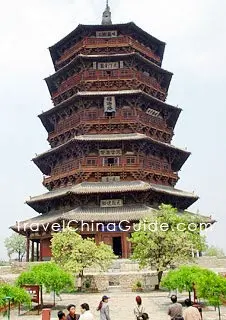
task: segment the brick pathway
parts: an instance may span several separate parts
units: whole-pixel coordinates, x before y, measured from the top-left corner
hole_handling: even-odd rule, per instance
[[[111,297],[109,303],[111,314],[111,320],[119,320],[123,319],[128,320],[134,320],[133,311],[134,303],[136,295],[135,293],[116,292],[112,292],[109,296]],[[143,304],[151,320],[170,320],[166,314],[170,300],[167,293],[161,292],[153,292],[141,294],[143,300]],[[95,320],[99,320],[99,313],[95,310],[101,298],[101,294],[81,294],[79,295],[62,295],[62,301],[57,301],[57,305],[66,307],[70,303],[74,303],[79,307],[81,303],[87,302],[89,304],[92,311],[95,317]],[[41,320],[41,316],[35,315],[26,315],[18,316],[16,312],[12,312],[11,316],[11,320]],[[208,308],[210,309],[203,312],[203,320],[213,320],[218,319],[218,313],[212,308]],[[226,307],[222,307],[222,320],[226,320]],[[56,315],[58,311],[52,311],[52,320],[57,319]],[[45,302],[50,301],[50,296],[45,296]],[[179,299],[185,300],[186,296],[179,296]],[[0,319],[7,319],[7,317],[1,317],[0,315]]]

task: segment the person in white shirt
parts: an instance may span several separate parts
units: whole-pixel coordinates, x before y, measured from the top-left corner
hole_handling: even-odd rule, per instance
[[[201,320],[202,318],[201,319],[201,315],[200,313],[196,307],[192,306],[192,303],[190,299],[186,299],[185,302],[184,302],[187,308],[185,309],[183,314],[184,320]]]
[[[87,303],[83,303],[81,306],[81,314],[79,319],[82,320],[94,320],[94,318],[89,308],[89,305]]]
[[[134,313],[135,317],[136,320],[142,320],[142,316],[145,311],[145,309],[142,304],[142,300],[140,296],[137,296],[136,299],[136,305],[134,309]]]

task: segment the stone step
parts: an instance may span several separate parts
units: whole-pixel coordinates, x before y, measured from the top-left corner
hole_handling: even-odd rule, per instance
[[[121,292],[122,291],[122,287],[119,285],[117,286],[110,286],[108,287],[108,291],[109,293],[114,292]]]

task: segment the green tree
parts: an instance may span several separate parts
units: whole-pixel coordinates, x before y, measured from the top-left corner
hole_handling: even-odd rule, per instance
[[[161,284],[164,287],[170,290],[174,290],[178,288],[179,292],[187,291],[189,293],[189,297],[191,300],[191,293],[194,289],[194,285],[200,280],[200,277],[204,269],[198,266],[180,266],[179,268],[174,270],[170,270],[163,278]]]
[[[156,268],[158,275],[158,284],[155,289],[159,289],[160,284],[163,273],[163,271],[167,270],[170,266],[184,263],[192,260],[192,249],[203,251],[205,248],[205,238],[200,235],[199,225],[201,221],[199,216],[191,215],[185,213],[180,215],[177,210],[169,205],[161,205],[158,210],[152,217],[140,221],[140,226],[139,230],[134,232],[130,240],[134,248],[132,259],[138,261],[141,267],[145,267],[149,266]],[[195,231],[189,231],[188,225],[191,229],[191,223],[193,223],[192,227]]]
[[[11,302],[15,305],[22,304],[29,306],[31,305],[31,298],[29,294],[23,289],[18,287],[7,284],[1,284],[0,287],[0,307],[2,307],[6,306],[8,302],[7,303],[6,297],[10,297],[11,298]]]
[[[224,257],[225,255],[224,251],[223,250],[223,249],[213,246],[208,246],[205,252],[204,253],[205,256],[211,256],[220,257]]]
[[[197,295],[201,298],[207,300],[209,304],[218,308],[219,319],[221,319],[221,312],[220,307],[223,303],[226,298],[226,279],[210,270],[207,269],[203,269],[201,274],[199,278],[196,283]]]
[[[43,305],[42,287],[46,287],[45,288],[47,292],[54,292],[54,306],[55,304],[55,294],[59,294],[62,290],[69,287],[69,288],[73,286],[73,279],[71,275],[63,270],[61,267],[52,262],[47,262],[32,266],[29,271],[22,272],[15,283],[19,286],[26,285],[41,285],[41,305]]]
[[[5,247],[6,247],[9,258],[10,260],[13,254],[17,254],[17,258],[19,262],[21,262],[26,252],[26,241],[25,237],[15,233],[9,237],[5,239]]]
[[[112,262],[115,257],[111,247],[101,242],[98,246],[91,238],[84,239],[77,233],[73,229],[69,228],[62,231],[64,232],[54,234],[52,240],[52,249],[53,261],[60,265],[66,271],[74,273],[72,274],[77,274],[83,279],[84,269],[90,267],[100,267],[101,270],[106,270]]]
[[[202,268],[198,266],[182,266],[177,269],[169,272],[165,275],[162,281],[162,286],[167,288],[171,290],[176,288],[181,292],[185,290],[189,292],[189,296],[191,299],[190,292],[195,289],[194,296],[196,293],[196,297],[205,299],[211,305],[218,307],[219,313],[219,319],[220,317],[220,306],[226,298],[226,279],[219,275],[208,269]]]

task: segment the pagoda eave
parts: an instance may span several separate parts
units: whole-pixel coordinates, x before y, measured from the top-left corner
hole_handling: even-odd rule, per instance
[[[123,90],[121,91],[104,91],[96,92],[92,91],[88,92],[79,92],[66,101],[65,101],[38,115],[43,125],[48,132],[52,132],[54,128],[52,123],[50,122],[49,117],[53,114],[69,106],[74,102],[82,98],[84,99],[89,98],[100,96],[114,96],[118,97],[123,96],[132,96],[143,97],[149,101],[155,102],[156,106],[159,106],[164,109],[172,111],[172,114],[169,119],[170,127],[174,128],[182,110],[181,108],[166,103],[146,93],[141,90]]]
[[[111,183],[95,182],[83,182],[77,185],[63,188],[56,190],[50,191],[44,194],[30,198],[26,203],[35,210],[40,213],[45,213],[46,204],[57,199],[66,198],[73,196],[71,195],[78,196],[87,195],[96,194],[94,195],[111,193],[114,194],[132,192],[152,192],[160,194],[171,197],[175,199],[184,199],[188,205],[183,209],[185,209],[198,200],[198,196],[193,193],[188,192],[177,189],[167,186],[160,185],[137,180],[138,181],[124,181]]]
[[[57,50],[67,43],[70,39],[75,38],[85,31],[87,33],[93,30],[99,31],[106,30],[106,31],[114,29],[114,28],[119,29],[124,29],[131,30],[134,34],[136,36],[140,37],[141,41],[147,44],[151,44],[153,43],[157,45],[158,45],[158,52],[159,56],[162,60],[164,54],[165,48],[166,43],[152,36],[145,31],[143,30],[139,27],[133,22],[129,22],[129,23],[122,24],[102,25],[84,25],[80,24],[70,33],[55,44],[49,48],[50,53],[53,63],[59,58],[58,53],[57,55]]]
[[[54,73],[44,79],[49,87],[51,87],[51,82],[56,79],[60,75],[71,68],[72,67],[79,61],[86,60],[90,60],[92,61],[98,59],[98,61],[106,61],[111,58],[111,61],[118,61],[119,58],[125,58],[134,57],[139,60],[142,61],[148,65],[154,70],[155,70],[161,74],[168,76],[168,81],[169,83],[173,75],[173,73],[169,71],[162,68],[151,61],[144,57],[140,54],[136,52],[131,52],[133,53],[112,54],[104,54],[92,55],[78,54],[74,59]]]
[[[32,160],[39,168],[44,174],[49,175],[50,173],[48,168],[44,168],[41,163],[43,159],[47,159],[50,156],[57,153],[74,144],[78,144],[82,145],[84,142],[89,143],[98,142],[102,143],[115,142],[121,142],[125,141],[126,142],[130,141],[131,142],[142,141],[142,140],[152,144],[160,147],[162,150],[167,149],[169,150],[179,157],[179,160],[178,158],[174,160],[172,165],[175,172],[179,171],[183,165],[190,155],[191,153],[183,149],[178,148],[170,144],[155,140],[149,137],[144,134],[136,133],[129,134],[106,134],[84,135],[76,136],[68,141],[41,154],[32,159]]]
[[[157,208],[145,205],[136,205],[132,206],[126,206],[119,208],[86,208],[78,207],[69,211],[63,212],[54,212],[50,214],[39,215],[30,219],[23,221],[17,222],[17,224],[9,228],[20,234],[25,235],[33,229],[35,225],[40,226],[40,232],[44,231],[44,227],[50,226],[54,223],[62,224],[63,220],[67,224],[68,221],[91,223],[89,222],[98,223],[118,223],[123,222],[127,224],[136,223],[143,219],[148,219],[148,218],[158,214],[158,210]],[[202,215],[198,215],[194,213],[186,211],[179,211],[177,215],[189,214],[193,220],[193,218],[200,220],[200,223],[205,223],[207,228],[217,221],[210,217]]]

